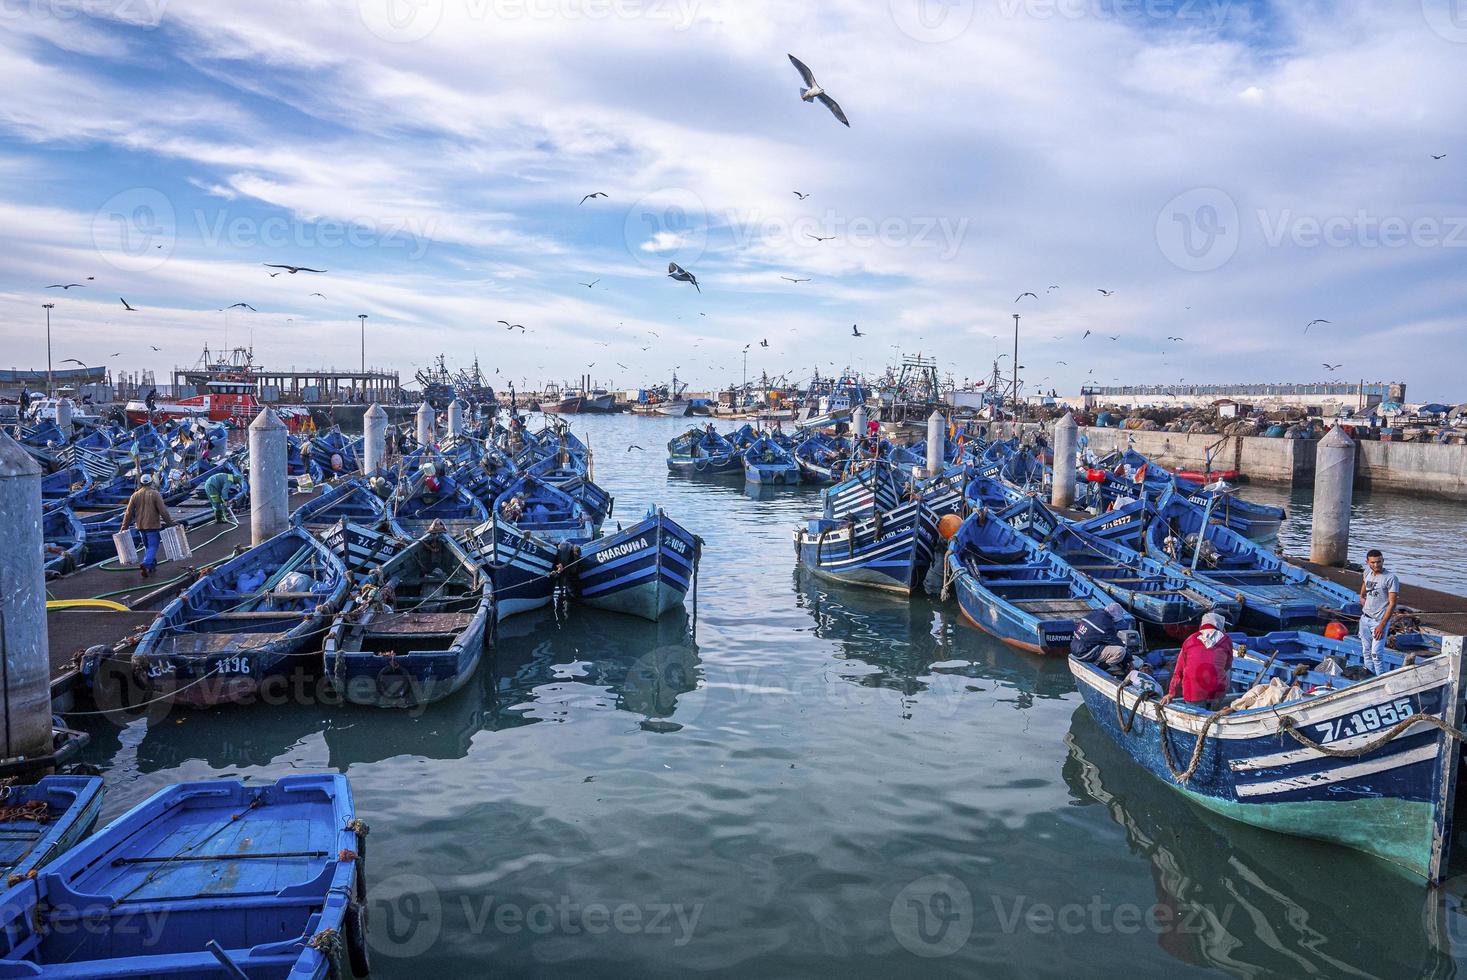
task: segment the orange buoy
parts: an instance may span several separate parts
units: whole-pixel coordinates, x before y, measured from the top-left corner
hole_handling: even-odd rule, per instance
[[[1324,634],[1326,638],[1333,640],[1345,640],[1348,636],[1348,632],[1345,626],[1338,622],[1331,622],[1326,626]]]
[[[939,533],[944,541],[949,541],[957,534],[962,525],[962,518],[955,514],[947,514],[940,519],[938,527]]]

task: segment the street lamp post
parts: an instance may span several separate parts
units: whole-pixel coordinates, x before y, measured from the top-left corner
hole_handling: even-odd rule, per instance
[[[47,396],[51,397],[53,393],[54,383],[52,367],[52,353],[50,311],[55,308],[55,303],[46,303],[42,305],[46,312],[47,356]]]
[[[1015,325],[1013,359],[1013,391],[1012,398],[1014,405],[1015,421],[1019,420],[1019,405],[1018,401],[1019,385],[1019,371],[1020,367],[1018,356],[1020,314],[1013,314]]]
[[[362,377],[361,382],[364,402],[366,399],[367,381],[365,367],[365,323],[368,317],[366,314],[358,314],[361,330],[361,371]]]

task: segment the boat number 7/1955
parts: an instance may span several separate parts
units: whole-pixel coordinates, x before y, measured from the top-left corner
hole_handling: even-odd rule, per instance
[[[1411,716],[1414,712],[1411,698],[1407,697],[1376,706],[1313,726],[1322,735],[1321,742],[1328,742],[1343,738],[1377,731],[1390,727]]]

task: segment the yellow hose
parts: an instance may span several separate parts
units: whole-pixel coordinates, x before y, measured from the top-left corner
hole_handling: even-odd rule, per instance
[[[103,609],[120,612],[126,612],[130,609],[122,604],[112,601],[93,599],[77,599],[73,600],[51,600],[46,603],[46,611],[74,609]]]

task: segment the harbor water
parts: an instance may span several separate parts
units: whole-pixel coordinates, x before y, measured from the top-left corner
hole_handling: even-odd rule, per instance
[[[134,719],[76,718],[93,736],[87,760],[108,771],[107,819],[180,779],[273,778],[300,770],[337,770],[351,777],[358,813],[371,824],[367,858],[374,974],[382,977],[747,975],[942,976],[1447,976],[1467,950],[1467,920],[1455,909],[1460,880],[1434,898],[1419,883],[1360,853],[1244,827],[1199,810],[1133,764],[1090,719],[1063,663],[1012,652],[960,621],[955,605],[829,586],[796,571],[791,530],[818,507],[818,489],[745,490],[740,480],[690,482],[667,477],[663,446],[687,421],[625,417],[576,417],[572,428],[595,449],[595,480],[617,496],[612,523],[633,524],[652,502],[706,539],[695,612],[653,623],[577,608],[503,622],[496,652],[464,690],[418,714],[337,705],[310,685],[272,703]],[[1450,562],[1464,535],[1461,508],[1374,495],[1362,499],[1352,550],[1379,543],[1404,579],[1462,592]],[[1297,491],[1283,542],[1297,553],[1309,530]]]

